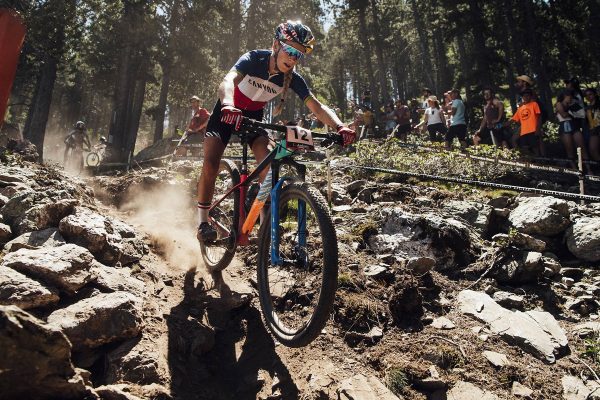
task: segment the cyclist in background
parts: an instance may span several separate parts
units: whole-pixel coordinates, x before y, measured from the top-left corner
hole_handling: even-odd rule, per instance
[[[83,156],[84,144],[87,148],[89,150],[91,146],[89,137],[85,131],[85,123],[82,121],[78,121],[74,124],[74,128],[65,139],[64,142],[66,146],[64,153],[64,166],[66,167],[68,162],[71,161],[80,171],[83,167]]]
[[[329,126],[335,127],[338,133],[343,136],[345,146],[351,143],[355,140],[355,132],[342,123],[333,110],[318,101],[310,91],[304,79],[294,70],[297,62],[312,52],[315,40],[310,28],[298,21],[288,21],[277,26],[271,50],[254,50],[242,55],[220,84],[218,92],[219,98],[209,119],[204,141],[204,161],[201,175],[198,184],[198,226],[197,238],[201,241],[211,241],[216,239],[218,233],[208,222],[208,215],[221,158],[233,132],[239,129],[243,116],[262,121],[264,105],[277,96],[282,95],[274,114],[278,115],[281,111],[288,91],[290,87],[301,99],[318,120]],[[249,138],[249,143],[258,164],[269,154],[267,136],[257,135]],[[260,176],[261,182],[265,177],[269,169],[265,169]]]

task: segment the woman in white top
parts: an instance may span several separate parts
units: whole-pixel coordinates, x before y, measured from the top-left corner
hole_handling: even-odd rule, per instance
[[[430,96],[427,101],[428,102],[428,106],[425,111],[424,115],[425,119],[414,128],[418,128],[422,125],[424,131],[426,126],[431,141],[441,141],[446,131],[446,120],[442,110],[440,107],[439,102],[436,96]],[[440,134],[440,139],[438,139],[438,134]]]
[[[574,93],[571,89],[566,89],[558,95],[556,105],[555,103],[556,116],[559,122],[559,134],[568,158],[575,161],[575,152],[577,147],[581,147],[583,160],[588,158],[582,131],[572,114],[568,111],[575,102]],[[575,167],[575,163],[573,162],[573,167]]]

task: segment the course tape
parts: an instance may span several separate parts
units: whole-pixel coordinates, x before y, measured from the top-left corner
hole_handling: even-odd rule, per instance
[[[534,164],[528,162],[507,160],[507,159],[483,157],[464,153],[449,151],[445,149],[439,149],[434,147],[405,143],[397,143],[398,146],[407,148],[420,149],[425,152],[454,154],[468,159],[517,167],[525,169],[536,170],[548,172],[562,173],[576,176],[580,176],[582,175],[580,171],[568,168],[549,166]],[[595,182],[600,182],[600,177],[589,175],[583,175],[584,179]],[[561,159],[539,158],[534,158],[537,159],[554,160],[561,161]]]
[[[515,191],[549,195],[556,197],[581,200],[586,200],[594,202],[600,202],[600,196],[594,196],[549,190],[509,185],[454,177],[440,176],[436,175],[410,172],[384,168],[363,166],[356,165],[354,166],[350,165],[341,167],[339,168],[352,169],[360,169],[369,171],[386,173],[429,180],[450,182],[502,189]]]

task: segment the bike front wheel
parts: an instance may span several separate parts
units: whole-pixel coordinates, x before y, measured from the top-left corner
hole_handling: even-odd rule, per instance
[[[92,152],[88,154],[86,158],[86,164],[89,166],[93,167],[98,166],[100,162],[100,158],[98,154],[99,153]]]
[[[209,212],[209,222],[217,232],[217,240],[209,242],[200,242],[200,247],[203,260],[209,271],[214,272],[221,271],[229,265],[234,256],[237,245],[237,233],[239,218],[239,201],[240,189],[230,190],[240,183],[240,174],[234,162],[229,160],[222,160],[216,180],[215,185],[215,199],[220,199],[225,196],[218,205],[214,206]]]
[[[310,343],[320,334],[332,311],[337,286],[338,254],[336,233],[324,198],[316,189],[303,182],[295,182],[283,187],[278,203],[271,206],[278,207],[279,214],[277,223],[273,226],[268,223],[261,225],[258,259],[257,280],[261,307],[267,326],[280,343],[290,347],[302,347]],[[271,245],[272,238],[278,242],[272,252]]]

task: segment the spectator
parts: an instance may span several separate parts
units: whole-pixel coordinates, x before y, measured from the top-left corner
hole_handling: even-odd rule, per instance
[[[432,95],[432,91],[428,88],[423,88],[422,93],[422,99],[423,99],[421,103],[421,112],[423,113],[429,106],[429,99]]]
[[[385,106],[384,111],[381,118],[384,129],[385,136],[390,136],[397,124],[396,120],[396,116],[394,112],[393,106],[389,104]]]
[[[401,99],[398,99],[395,105],[396,107],[394,111],[395,117],[398,127],[395,134],[396,138],[402,141],[406,141],[408,133],[411,131],[411,113],[409,108],[405,105]]]
[[[413,127],[419,124],[421,118],[419,110],[419,103],[417,99],[412,99],[410,103],[410,112],[411,122],[413,126]]]
[[[537,102],[533,101],[533,90],[528,88],[522,92],[522,103],[510,121],[520,123],[520,130],[517,142],[518,146],[523,150],[531,152],[536,155],[539,155],[539,144],[541,128],[541,115],[539,106]]]
[[[475,145],[481,144],[492,144],[506,148],[508,148],[508,144],[510,140],[510,133],[505,129],[503,125],[505,113],[503,104],[495,95],[494,91],[490,88],[486,88],[483,92],[485,103],[483,109],[483,116],[481,124],[473,139]]]
[[[363,118],[365,125],[365,134],[367,137],[370,133],[374,137],[375,119],[375,115],[372,110],[368,107],[365,107],[364,111],[363,112]]]
[[[580,88],[580,84],[578,78],[573,78],[564,80],[567,89],[572,92],[572,100],[568,110],[569,114],[573,117],[573,123],[575,130],[579,130],[583,133],[586,127],[585,120],[586,116],[585,112],[585,108],[583,98],[583,94]]]
[[[443,135],[446,131],[446,121],[443,113],[440,107],[439,102],[436,96],[430,96],[428,99],[428,107],[425,109],[424,120],[414,127],[418,128],[423,125],[423,130],[425,130],[425,125],[429,134],[430,140],[433,142],[438,141],[438,134]]]
[[[454,138],[458,138],[462,150],[466,149],[466,139],[467,127],[465,117],[465,105],[461,97],[458,89],[453,89],[450,94],[452,100],[451,107],[451,113],[452,117],[450,126],[446,134],[445,140],[446,144],[446,149],[450,150],[453,142]]]
[[[537,93],[534,88],[535,83],[529,76],[525,75],[517,76],[515,86],[518,92],[517,97],[517,105],[519,106],[523,103],[522,94],[524,90],[530,89],[532,94],[531,97],[532,101],[538,102],[538,107],[540,111],[541,124],[548,120],[548,113],[543,104],[539,99]],[[545,155],[545,148],[543,138],[543,131],[540,129],[538,144],[538,150],[540,155]],[[512,136],[513,146],[516,148],[519,137],[518,135]]]
[[[199,144],[202,143],[203,138],[210,115],[210,113],[204,108],[200,108],[200,98],[194,95],[190,99],[190,104],[192,111],[192,117],[183,138],[175,152],[175,156],[184,157],[186,156],[188,147],[191,147],[191,154],[194,158],[200,155],[200,148]]]
[[[371,91],[367,89],[368,90],[365,90],[361,100],[361,104],[362,106],[370,109],[372,108],[371,97]]]
[[[600,103],[598,99],[598,95],[596,89],[592,88],[585,89],[585,97],[587,101],[586,112],[588,126],[590,134],[589,143],[590,154],[592,159],[596,161],[600,161]]]
[[[573,101],[573,91],[569,89],[566,89],[559,94],[555,106],[556,116],[559,123],[559,135],[569,159],[572,160],[572,167],[575,169],[576,165],[575,146],[582,147],[583,139],[582,133],[579,129],[575,130],[575,124],[573,123],[573,119],[568,110]]]

